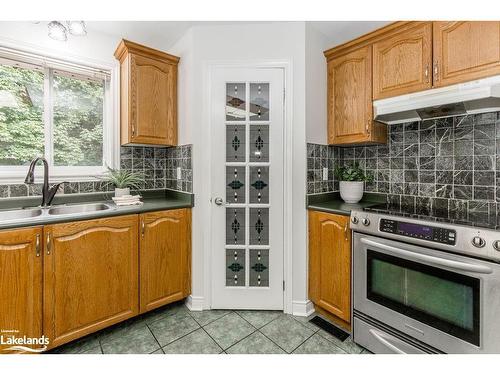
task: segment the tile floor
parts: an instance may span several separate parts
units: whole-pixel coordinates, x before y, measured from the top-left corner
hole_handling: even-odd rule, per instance
[[[369,352],[356,344],[349,338],[342,342],[327,332],[308,322],[309,318],[297,317],[273,311],[250,311],[210,310],[199,312],[189,311],[181,302],[157,310],[114,326],[53,350],[49,353],[68,354],[117,354],[121,353],[142,354],[225,354],[284,354],[288,353],[305,354],[363,354]]]

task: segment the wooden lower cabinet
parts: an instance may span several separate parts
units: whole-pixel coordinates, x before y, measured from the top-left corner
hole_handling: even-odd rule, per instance
[[[140,215],[141,226],[140,247],[140,312],[146,312],[166,304],[183,299],[190,294],[191,266],[191,209],[179,209],[148,213]]]
[[[138,314],[138,215],[124,216],[51,225],[44,227],[45,246],[44,253],[44,307],[43,332],[50,340],[50,347],[57,346],[134,316]]]
[[[39,338],[42,334],[42,245],[42,227],[32,227],[20,229],[0,231],[0,334],[3,338],[4,342],[8,342],[9,337],[28,337]],[[0,345],[0,353],[7,353],[6,348],[13,345]]]
[[[318,310],[343,328],[350,330],[351,316],[351,232],[349,228],[349,216],[332,214],[316,211],[309,211],[309,298]]]

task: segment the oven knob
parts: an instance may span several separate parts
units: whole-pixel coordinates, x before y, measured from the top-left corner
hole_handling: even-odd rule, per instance
[[[471,243],[472,241],[473,246],[478,247],[476,248],[481,248],[485,246],[485,240],[482,238],[478,236],[474,236],[476,237],[473,237]]]
[[[493,242],[493,247],[496,251],[500,251],[500,240],[497,240]]]
[[[354,216],[351,218],[351,222],[354,224],[358,224],[359,220],[356,216]]]
[[[370,220],[367,218],[363,218],[362,220],[362,224],[365,226],[369,226],[370,224]]]

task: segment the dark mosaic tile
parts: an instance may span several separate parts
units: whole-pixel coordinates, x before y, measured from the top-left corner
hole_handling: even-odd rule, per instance
[[[14,185],[9,185],[9,189],[10,197],[18,197],[27,196],[28,194],[28,190],[27,185],[23,184],[12,184]]]
[[[495,188],[493,187],[481,186],[474,186],[473,189],[474,195],[474,199],[479,200],[486,200],[491,201],[495,200]]]
[[[472,185],[473,172],[471,171],[455,171],[454,174],[453,179],[453,183],[457,185]]]
[[[495,132],[496,128],[494,123],[485,123],[480,125],[476,124],[474,126],[474,138],[475,140],[482,139],[495,139]]]
[[[453,188],[453,197],[456,199],[462,199],[467,200],[472,199],[472,186],[468,185],[454,185]]]
[[[453,196],[453,185],[449,184],[436,184],[436,189],[435,191],[436,197],[441,198],[452,198]]]
[[[495,172],[489,171],[474,171],[474,178],[473,176],[474,185],[489,186],[491,186],[495,184]]]
[[[474,156],[474,169],[477,170],[494,170],[495,168],[495,157],[493,156]]]
[[[436,182],[440,184],[453,184],[453,180],[454,180],[453,176],[453,172],[451,170],[447,169],[448,170],[440,170],[436,171]]]

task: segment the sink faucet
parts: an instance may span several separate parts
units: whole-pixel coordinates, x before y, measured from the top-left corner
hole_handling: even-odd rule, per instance
[[[44,179],[42,193],[42,202],[41,207],[45,208],[50,206],[53,199],[61,184],[65,183],[63,182],[58,183],[49,188],[48,175],[48,163],[46,159],[42,157],[37,157],[31,161],[27,175],[25,179],[26,184],[34,184],[34,170],[36,165],[38,161],[42,161],[44,165]]]

